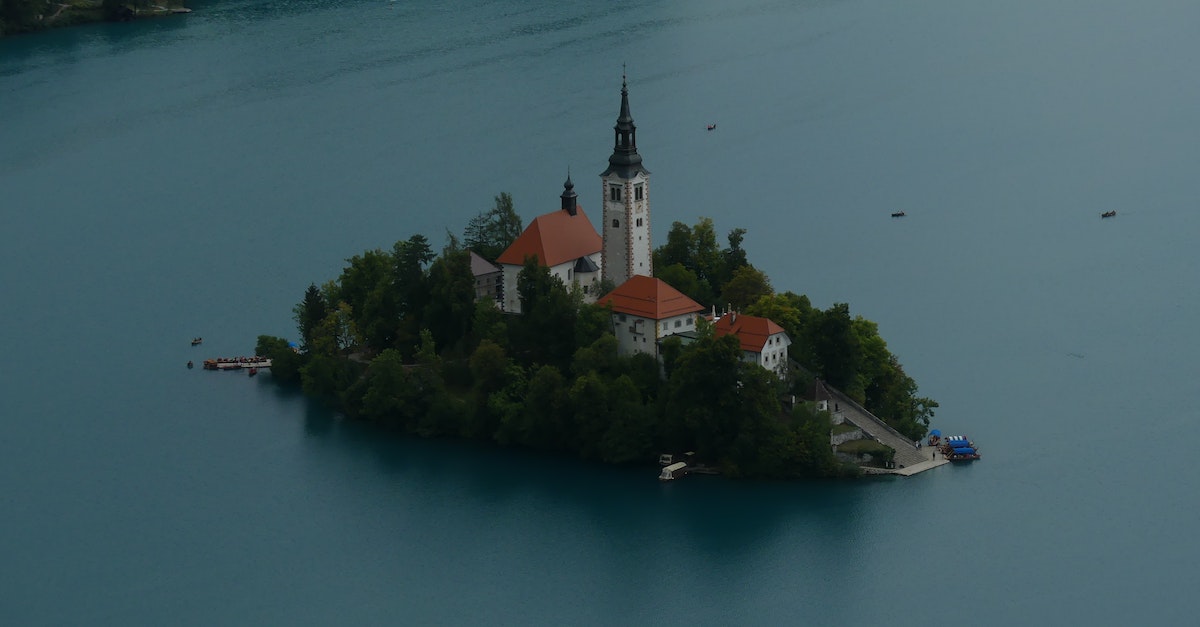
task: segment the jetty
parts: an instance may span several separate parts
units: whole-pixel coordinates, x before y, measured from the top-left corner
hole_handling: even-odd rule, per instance
[[[271,368],[271,359],[259,356],[253,356],[251,357],[221,358],[207,359],[203,361],[203,368],[207,370],[239,370],[245,368]]]

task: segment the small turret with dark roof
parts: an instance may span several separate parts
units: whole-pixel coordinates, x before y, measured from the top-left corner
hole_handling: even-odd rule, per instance
[[[567,212],[572,216],[575,216],[577,211],[577,195],[574,190],[574,186],[568,171],[568,176],[564,184],[564,190],[561,195],[562,203],[562,209]]]
[[[630,111],[626,78],[623,74],[622,81],[620,113],[614,127],[615,137],[614,151],[609,159],[609,167],[601,176],[615,172],[624,178],[629,178],[639,170],[645,170],[642,166],[642,157],[637,153],[636,136],[636,128]]]

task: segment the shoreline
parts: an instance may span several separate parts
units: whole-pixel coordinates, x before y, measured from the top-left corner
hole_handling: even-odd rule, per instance
[[[34,33],[47,30],[55,30],[75,26],[109,21],[118,22],[133,21],[139,19],[188,14],[193,10],[185,6],[184,0],[163,0],[143,8],[134,8],[124,4],[121,6],[127,13],[117,18],[108,16],[101,0],[75,0],[63,2],[47,2],[48,14],[38,15],[21,24],[5,24],[0,21],[0,37]]]

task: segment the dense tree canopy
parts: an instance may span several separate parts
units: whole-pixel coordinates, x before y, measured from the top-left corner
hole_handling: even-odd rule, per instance
[[[467,249],[453,239],[438,256],[420,234],[396,243],[389,253],[376,248],[350,258],[336,281],[308,287],[294,310],[303,350],[295,351],[282,338],[259,337],[259,352],[273,358],[276,380],[301,384],[305,392],[333,403],[349,415],[425,436],[448,435],[492,440],[504,445],[563,452],[612,463],[646,463],[661,451],[695,451],[699,458],[737,476],[827,476],[848,472],[832,458],[829,416],[804,403],[782,406],[780,400],[809,387],[802,373],[810,372],[855,397],[905,433],[920,436],[936,403],[916,396],[916,386],[878,336],[877,326],[837,303],[825,312],[813,307],[804,295],[774,293],[766,276],[750,264],[741,245],[745,230],[735,229],[728,235],[729,247],[719,251],[712,221],[704,218],[695,228],[676,223],[666,244],[655,253],[659,275],[685,293],[727,298],[736,308],[777,321],[793,339],[791,350],[801,376],[780,381],[774,373],[744,361],[736,337],[715,338],[711,326],[702,320],[689,344],[672,337],[663,342],[661,363],[649,355],[621,356],[612,329],[612,310],[587,303],[545,268],[530,260],[517,279],[523,315],[505,315],[490,301],[476,302]],[[467,246],[499,245],[512,226],[511,199],[502,193],[494,210],[468,227]]]
[[[495,261],[521,233],[523,228],[521,219],[515,212],[511,195],[503,192],[494,198],[495,205],[491,210],[478,214],[470,220],[464,232],[463,241],[466,248],[477,253],[488,260]]]

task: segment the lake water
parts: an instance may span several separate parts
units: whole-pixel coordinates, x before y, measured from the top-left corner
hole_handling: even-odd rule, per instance
[[[55,31],[0,40],[0,467],[0,615],[6,624],[888,624],[1176,624],[1195,620],[1197,575],[1196,370],[1200,211],[1197,3],[1089,1],[978,3],[942,1],[450,2],[195,0],[187,17]],[[705,477],[660,486],[652,469],[616,469],[467,442],[408,440],[344,421],[261,378],[184,369],[185,361],[251,352],[258,333],[295,336],[290,311],[309,283],[335,278],[348,256],[423,232],[437,244],[507,190],[525,220],[554,209],[569,167],[586,210],[598,207],[625,63],[643,160],[652,173],[654,233],[660,242],[673,222],[713,217],[720,232],[743,226],[751,259],[780,289],[806,293],[821,308],[840,301],[875,322],[925,394],[942,402],[933,426],[977,440],[985,459],[904,479],[814,483],[740,483]]]

